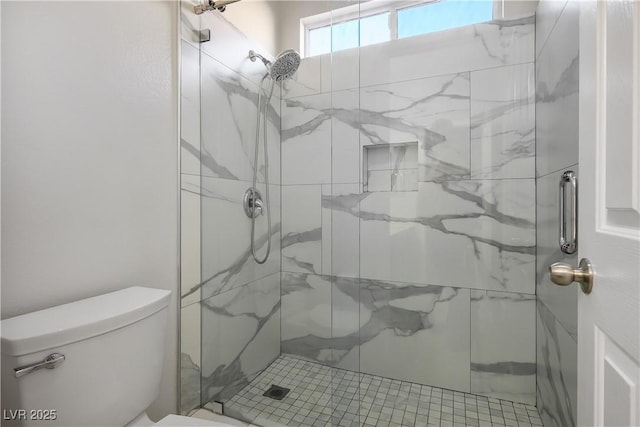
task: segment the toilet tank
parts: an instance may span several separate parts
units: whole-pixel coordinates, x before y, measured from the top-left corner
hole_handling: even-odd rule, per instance
[[[132,287],[123,290],[7,319],[0,322],[1,347],[2,425],[37,426],[123,426],[144,412],[158,395],[162,370],[170,291],[140,287]],[[41,362],[53,353],[65,356],[53,369],[38,369],[17,378],[15,369]]]

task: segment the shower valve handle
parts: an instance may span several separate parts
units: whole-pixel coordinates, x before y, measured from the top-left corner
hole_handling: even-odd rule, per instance
[[[264,213],[264,203],[261,195],[257,190],[253,188],[248,188],[245,193],[243,200],[243,205],[245,213],[249,218],[256,218]]]
[[[254,212],[254,216],[262,215],[263,213],[263,204],[262,200],[258,199],[257,199],[252,203],[252,207]]]

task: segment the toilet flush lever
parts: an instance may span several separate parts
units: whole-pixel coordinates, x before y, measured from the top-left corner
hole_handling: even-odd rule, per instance
[[[65,360],[65,355],[58,353],[52,353],[43,360],[43,361],[28,365],[16,368],[14,368],[14,374],[16,378],[21,377],[43,368],[49,369],[53,369],[60,364]]]

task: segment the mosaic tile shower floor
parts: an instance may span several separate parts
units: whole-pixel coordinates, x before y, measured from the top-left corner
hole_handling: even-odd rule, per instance
[[[528,405],[427,386],[334,368],[288,356],[280,356],[250,383],[225,404],[225,415],[245,419],[263,427],[280,426],[310,426],[314,427],[337,426],[390,426],[394,427],[411,426],[466,426],[487,427],[500,426],[529,427],[542,426],[542,421],[535,407]],[[273,384],[291,389],[283,400],[275,400],[262,395]]]

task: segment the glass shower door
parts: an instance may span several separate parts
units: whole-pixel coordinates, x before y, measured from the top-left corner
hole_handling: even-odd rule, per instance
[[[359,171],[360,153],[360,138],[358,125],[361,120],[359,104],[360,69],[360,42],[365,26],[360,18],[361,2],[350,6],[337,8],[332,11],[332,52],[323,58],[324,62],[322,80],[330,105],[330,181],[322,186],[323,246],[329,265],[331,300],[331,311],[332,421],[332,425],[349,426],[359,426],[364,424],[372,401],[362,401],[371,384],[361,375],[360,362],[360,350],[363,327],[361,315],[362,308],[360,282],[360,224],[361,175]]]
[[[255,395],[262,399],[263,385],[256,383],[256,378],[280,356],[280,318],[281,310],[280,267],[281,218],[280,208],[280,90],[275,90],[270,104],[264,107],[269,80],[259,87],[267,70],[261,61],[251,62],[249,56],[250,49],[268,56],[263,48],[249,39],[227,18],[228,14],[209,12],[201,15],[202,27],[211,31],[211,41],[200,43],[201,121],[200,173],[201,177],[201,309],[202,375],[201,403],[205,408],[247,421],[253,421],[259,418],[263,404],[252,400]],[[260,264],[255,261],[252,252],[252,219],[244,212],[243,197],[253,185],[259,90],[263,92],[261,109],[266,110],[267,136],[261,133],[256,188],[263,200],[262,214],[255,217],[255,250],[260,258],[265,258],[269,240],[272,248],[266,262]],[[267,172],[263,142],[266,136],[268,147],[269,167]],[[271,228],[268,222],[267,211],[271,217]]]
[[[417,12],[392,3],[389,17],[391,41],[360,45],[356,62],[340,68],[339,58],[349,51],[334,52],[332,97],[346,100],[354,69],[358,71],[353,104],[334,102],[334,134],[332,140],[333,227],[337,228],[348,212],[358,220],[341,230],[333,243],[334,277],[349,276],[339,271],[350,242],[356,240],[359,326],[358,369],[361,375],[361,421],[415,425],[444,421],[476,425],[480,407],[488,407],[490,397],[535,404],[535,190],[533,160],[535,148],[533,98],[533,17],[512,20],[505,27],[493,22],[466,23],[436,32],[404,35],[398,17]],[[350,131],[358,136],[358,151],[349,151]],[[353,194],[346,188],[355,175],[359,189]],[[513,404],[505,403],[506,411],[513,411]],[[457,6],[462,2],[437,2]],[[360,17],[368,14],[363,4]],[[464,409],[468,403],[470,420]]]

